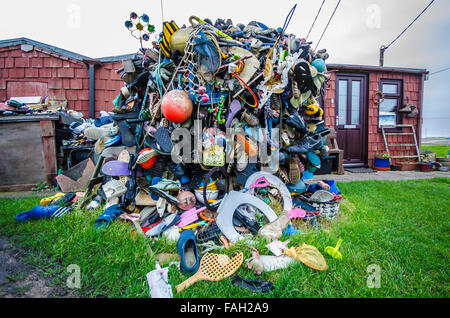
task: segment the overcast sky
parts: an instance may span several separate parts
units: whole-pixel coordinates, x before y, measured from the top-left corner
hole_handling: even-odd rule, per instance
[[[46,0],[32,1],[17,0],[4,2],[0,11],[0,39],[7,39],[25,37],[79,53],[93,58],[132,53],[138,50],[139,43],[128,32],[123,24],[132,10],[140,14],[147,13],[159,34],[161,30],[162,18],[160,0],[131,1],[115,0]],[[378,65],[379,50],[380,46],[389,44],[428,4],[431,0],[342,0],[331,23],[318,48],[326,48],[330,55],[329,63]],[[253,20],[257,20],[271,27],[281,27],[290,9],[297,3],[297,9],[287,31],[301,37],[306,35],[323,0],[305,0],[301,1],[287,0],[228,0],[224,1],[206,0],[163,0],[164,20],[175,20],[178,25],[189,24],[188,19],[192,15],[213,20],[217,18],[231,18],[234,23],[247,23]],[[385,66],[421,68],[426,68],[430,73],[450,67],[450,43],[449,39],[450,25],[450,0],[436,0],[430,7],[398,41],[385,52]],[[450,70],[430,76],[425,85],[424,118],[423,136],[450,136]],[[320,15],[308,40],[317,42],[339,0],[326,0]]]

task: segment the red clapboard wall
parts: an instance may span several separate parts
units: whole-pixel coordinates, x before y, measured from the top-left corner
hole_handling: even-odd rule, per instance
[[[41,95],[44,99],[47,96],[68,101],[68,108],[85,113],[85,118],[89,118],[89,68],[87,64],[81,61],[34,46],[32,50],[28,52],[23,51],[20,44],[8,47],[0,48],[0,102],[4,102],[12,97]],[[101,110],[110,111],[113,107],[113,101],[123,83],[119,76],[114,70],[121,67],[121,62],[114,62],[100,65],[96,67],[95,78],[95,111],[97,116]]]
[[[386,152],[386,149],[382,133],[378,126],[378,119],[379,109],[373,98],[375,91],[381,90],[380,83],[380,79],[397,79],[401,80],[403,88],[402,95],[404,104],[408,103],[417,106],[419,110],[419,115],[409,119],[405,113],[399,113],[402,118],[402,124],[412,124],[416,131],[416,137],[420,148],[420,130],[422,123],[422,99],[421,95],[423,90],[423,75],[419,71],[417,74],[404,72],[397,72],[388,70],[384,71],[375,71],[370,69],[364,70],[363,65],[358,73],[367,74],[368,78],[367,107],[367,141],[361,140],[368,143],[368,166],[372,167],[374,158],[376,154]],[[325,112],[325,124],[329,127],[336,127],[336,74],[339,72],[333,71],[326,87]],[[388,144],[414,144],[413,136],[400,135],[396,136],[386,136]],[[416,155],[416,151],[415,147],[402,147],[396,146],[389,149],[392,156]],[[403,161],[418,161],[413,159],[401,159],[392,159],[393,164]],[[410,129],[405,128],[403,132],[410,132]],[[338,70],[348,72],[348,70],[342,69]]]

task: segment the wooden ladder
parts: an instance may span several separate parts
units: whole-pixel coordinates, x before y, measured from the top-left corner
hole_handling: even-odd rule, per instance
[[[417,139],[414,126],[410,125],[403,124],[401,125],[397,125],[381,126],[384,141],[387,153],[388,152],[390,164],[391,162],[392,164],[391,159],[403,158],[417,158],[420,163],[421,160],[420,155],[420,151],[418,146]],[[390,136],[391,135],[412,135],[414,139],[414,144],[389,144],[388,145],[386,136]],[[404,146],[405,147],[415,147],[416,149],[416,155],[403,156],[391,156],[390,153],[389,146],[394,147]],[[391,129],[393,128],[410,128],[412,132],[386,132],[385,129]]]

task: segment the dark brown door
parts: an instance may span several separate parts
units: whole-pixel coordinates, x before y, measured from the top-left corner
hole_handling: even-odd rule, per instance
[[[344,150],[344,164],[351,165],[365,165],[367,162],[367,97],[367,76],[363,74],[337,74],[336,79],[336,127],[338,144],[340,148]]]

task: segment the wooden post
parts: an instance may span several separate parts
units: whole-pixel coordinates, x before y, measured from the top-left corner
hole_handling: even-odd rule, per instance
[[[40,121],[42,141],[43,145],[44,155],[44,164],[46,175],[46,181],[49,186],[56,186],[55,178],[57,175],[56,145],[55,140],[55,133],[54,122],[50,120],[44,120]]]

